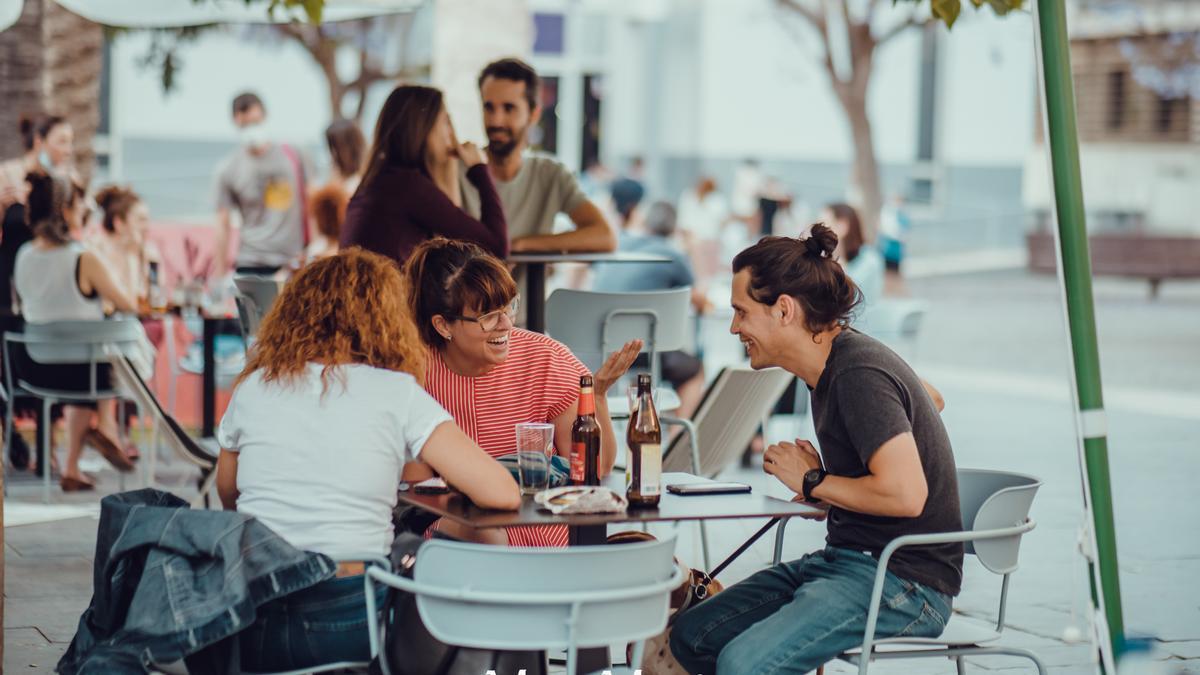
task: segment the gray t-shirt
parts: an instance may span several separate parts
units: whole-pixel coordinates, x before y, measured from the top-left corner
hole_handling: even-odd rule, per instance
[[[869,552],[877,557],[891,540],[902,535],[960,531],[962,527],[956,468],[950,442],[935,405],[912,369],[896,354],[877,340],[848,328],[835,337],[826,366],[812,394],[813,419],[825,467],[830,474],[854,478],[867,475],[869,460],[883,444],[902,433],[913,432],[928,488],[928,497],[922,514],[914,518],[886,517],[862,514],[834,507],[828,515],[827,544]],[[900,548],[891,559],[888,570],[899,576],[953,596],[958,594],[961,585],[963,548],[959,543]]]
[[[302,182],[294,162],[279,144],[273,144],[260,156],[253,155],[244,147],[239,147],[222,165],[217,174],[216,201],[218,207],[238,212],[241,217],[240,245],[236,260],[237,266],[281,266],[298,257],[304,248]],[[293,156],[300,158],[298,151]]]
[[[537,153],[528,153],[522,159],[522,165],[515,177],[509,181],[496,180],[493,176],[495,186],[504,208],[510,240],[526,236],[552,233],[554,220],[558,213],[568,214],[588,199],[573,174],[555,158]],[[480,218],[480,204],[478,192],[466,179],[464,171],[459,177],[462,186],[464,210],[476,219]]]

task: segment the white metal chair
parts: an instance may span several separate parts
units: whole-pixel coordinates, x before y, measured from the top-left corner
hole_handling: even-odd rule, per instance
[[[548,299],[546,309],[547,334],[566,345],[592,371],[602,365],[604,358],[630,340],[641,339],[644,343],[643,351],[649,355],[653,386],[658,389],[660,380],[659,353],[687,348],[692,332],[688,316],[691,288],[684,288],[660,291],[609,293],[563,289],[555,290]]]
[[[420,548],[411,579],[375,568],[368,569],[365,580],[372,655],[379,654],[380,636],[374,591],[376,582],[416,594],[419,614],[431,634],[446,644],[487,649],[524,650],[566,649],[568,673],[575,673],[578,648],[636,642],[632,663],[641,663],[645,639],[662,632],[666,625],[670,592],[682,582],[682,573],[673,560],[675,537],[662,540],[617,546],[587,546],[564,548],[506,548],[433,539]]]
[[[49,503],[51,488],[50,456],[53,451],[53,428],[50,411],[54,403],[74,401],[95,401],[121,397],[122,393],[116,386],[101,389],[98,375],[100,367],[132,354],[140,349],[142,328],[135,319],[108,320],[66,321],[39,324],[27,323],[23,333],[6,332],[3,337],[3,352],[6,389],[10,396],[17,394],[33,396],[42,400],[42,455],[39,461],[43,471],[43,502]],[[48,365],[82,365],[90,368],[90,388],[86,391],[58,390],[53,383],[32,382],[19,372],[15,373],[11,345],[23,344],[28,358],[37,363]],[[6,443],[11,439],[13,406],[9,405],[6,414]]]
[[[884,298],[868,306],[859,322],[854,325],[873,337],[894,347],[904,349],[909,360],[915,359],[917,342],[924,317],[927,312],[927,303],[923,300],[896,298]]]
[[[1010,576],[1018,567],[1018,556],[1021,537],[1035,528],[1035,521],[1028,516],[1032,502],[1041,483],[1040,479],[1025,474],[981,469],[958,469],[958,483],[962,520],[966,529],[960,532],[901,536],[891,542],[882,551],[872,592],[862,646],[839,654],[838,658],[858,665],[860,675],[865,675],[872,660],[938,657],[953,659],[960,675],[965,672],[964,657],[986,655],[1009,655],[1029,659],[1041,675],[1046,673],[1045,667],[1037,655],[1029,650],[992,644],[1001,638],[1005,619]],[[888,561],[898,548],[909,546],[963,541],[966,554],[973,555],[989,571],[1003,577],[995,626],[960,616],[953,616],[938,638],[874,638]],[[777,529],[775,564],[781,561],[785,519]]]
[[[234,276],[235,296],[240,324],[247,347],[255,335],[262,320],[273,304],[283,286],[283,282],[271,277],[251,276]]]

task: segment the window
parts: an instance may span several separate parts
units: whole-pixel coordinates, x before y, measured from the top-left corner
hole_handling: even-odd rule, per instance
[[[1188,105],[1189,99],[1185,97],[1175,98],[1167,98],[1159,95],[1157,102],[1156,131],[1161,134],[1169,134],[1176,130],[1180,125],[1185,124],[1185,117],[1188,112]]]
[[[1113,71],[1108,74],[1107,103],[1107,129],[1112,130],[1119,130],[1125,125],[1126,109],[1127,83],[1128,72],[1123,71]]]

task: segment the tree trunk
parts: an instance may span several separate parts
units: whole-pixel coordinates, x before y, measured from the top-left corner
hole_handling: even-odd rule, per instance
[[[74,129],[75,167],[86,182],[91,178],[94,167],[93,139],[99,125],[100,78],[102,73],[104,36],[102,27],[71,12],[52,0],[43,0],[43,48],[45,55],[45,94],[48,111],[65,117]]]
[[[854,148],[854,157],[852,177],[854,186],[857,192],[857,206],[859,210],[866,242],[874,241],[877,233],[882,200],[878,162],[873,141],[871,121],[867,113],[865,90],[862,95],[838,96],[850,126]]]
[[[42,38],[43,0],[27,0],[24,4],[22,13],[17,23],[0,33],[0,159],[8,159],[23,154],[25,149],[17,132],[19,120],[22,115],[36,115],[44,110],[43,67],[43,51],[39,48]]]

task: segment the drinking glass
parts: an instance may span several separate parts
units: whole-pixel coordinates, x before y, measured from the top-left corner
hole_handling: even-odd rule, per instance
[[[554,425],[546,423],[521,423],[516,425],[516,449],[518,456],[518,465],[519,481],[522,493],[529,495],[548,489],[550,473],[550,453],[552,453]]]

